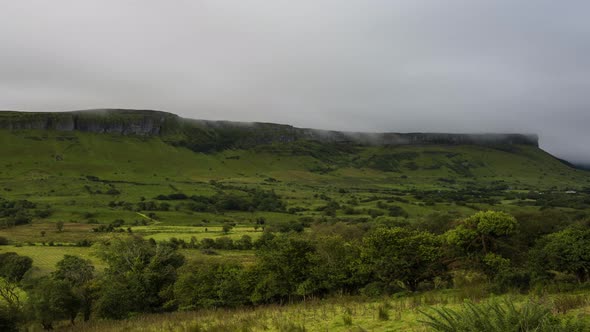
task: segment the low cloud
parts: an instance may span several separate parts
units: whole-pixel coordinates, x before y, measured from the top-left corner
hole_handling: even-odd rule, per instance
[[[111,107],[126,108],[160,109],[191,118],[288,123],[296,126],[336,130],[380,132],[518,132],[539,134],[542,148],[569,160],[590,162],[589,100],[590,80],[589,3],[585,1],[510,0],[436,0],[266,1],[212,0],[163,2],[159,1],[106,0],[100,1],[31,0],[7,2],[0,13],[0,109],[47,111]]]

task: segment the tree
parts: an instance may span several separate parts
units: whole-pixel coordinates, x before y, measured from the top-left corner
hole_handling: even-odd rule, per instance
[[[458,248],[466,254],[475,252],[479,252],[484,256],[490,252],[496,252],[499,243],[501,239],[509,236],[515,234],[518,224],[515,218],[511,215],[503,212],[493,211],[481,211],[465,219],[455,228],[445,233],[448,243]]]
[[[99,316],[107,318],[125,318],[129,313],[138,312],[151,312],[163,309],[172,298],[172,286],[176,280],[177,276],[176,270],[184,264],[184,257],[171,246],[163,244],[155,244],[135,236],[131,236],[123,238],[116,238],[97,247],[97,255],[108,265],[100,282],[101,290],[96,305]]]
[[[340,235],[333,235],[329,236],[323,236],[316,239],[315,242],[316,251],[313,257],[314,266],[312,270],[312,277],[315,290],[324,293],[335,291],[346,292],[352,291],[359,288],[366,283],[366,274],[360,269],[360,247],[353,243],[345,241]]]
[[[174,285],[174,297],[178,304],[180,309],[184,310],[200,308],[231,307],[242,305],[248,302],[248,293],[243,281],[244,279],[244,269],[239,265],[225,263],[217,264],[196,264],[184,267],[178,279]]]
[[[90,317],[92,304],[95,296],[93,291],[94,267],[90,261],[75,256],[65,255],[63,259],[56,264],[56,271],[51,275],[54,279],[68,282],[76,296],[79,296],[82,311],[84,316],[84,321],[88,321]]]
[[[18,282],[22,279],[24,275],[32,266],[32,258],[25,256],[21,256],[13,252],[7,252],[9,253],[0,254],[0,276],[5,278],[11,282]]]
[[[7,307],[11,311],[17,311],[21,309],[22,303],[21,298],[21,294],[17,282],[12,282],[4,278],[0,277],[0,295],[1,303]]]
[[[293,296],[300,295],[304,295],[298,289],[309,280],[313,266],[313,256],[315,252],[315,248],[311,240],[302,237],[297,235],[285,235],[284,234],[263,241],[256,252],[257,260],[254,273],[256,274],[256,283],[252,297],[254,302],[266,302],[274,300],[280,300],[289,299]]]
[[[62,319],[69,319],[73,324],[80,307],[80,299],[73,293],[69,284],[65,281],[45,277],[35,281],[33,288],[28,290],[29,304],[31,311],[36,319],[41,323],[44,329],[49,330],[53,329],[53,322]]]
[[[32,267],[32,259],[25,256],[20,256],[15,253],[6,253],[0,255],[0,331],[18,331],[18,323],[23,319],[23,309],[22,292],[17,282],[21,281],[24,275]]]
[[[420,282],[429,281],[445,272],[446,268],[442,261],[441,242],[439,238],[428,232],[414,231],[398,227],[390,229],[379,228],[370,233],[363,239],[362,258],[368,272],[381,281],[389,285],[397,281],[401,282],[414,292]]]
[[[548,235],[541,240],[533,252],[536,260],[545,270],[551,270],[574,274],[579,282],[584,282],[590,279],[590,229],[571,228],[559,232]]]
[[[227,234],[232,230],[233,226],[231,224],[227,223],[225,223],[224,225],[223,223],[222,230],[224,234]]]
[[[64,222],[62,221],[58,221],[56,224],[56,228],[58,232],[62,232],[64,227]]]
[[[252,238],[248,235],[243,235],[241,238],[235,241],[234,240],[234,245],[237,249],[242,250],[248,250],[252,249],[253,244],[252,242]]]
[[[259,217],[255,220],[255,224],[254,228],[256,232],[259,228],[263,231],[265,230],[266,220],[264,217]]]

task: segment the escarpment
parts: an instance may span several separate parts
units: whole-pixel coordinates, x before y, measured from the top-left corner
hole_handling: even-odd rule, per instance
[[[99,110],[64,112],[4,112],[0,113],[0,129],[17,130],[45,130],[68,131],[78,131],[98,133],[106,133],[128,135],[161,135],[167,126],[174,126],[180,119],[178,116],[168,113],[156,111],[136,110],[108,110]]]
[[[110,134],[148,136],[158,136],[168,143],[204,152],[232,148],[246,148],[264,144],[287,143],[299,140],[309,140],[327,143],[366,145],[526,145],[538,147],[538,139],[537,135],[519,134],[462,134],[440,133],[372,133],[332,131],[293,127],[289,125],[266,123],[252,123],[185,119],[171,113],[147,110],[105,109],[96,110],[65,112],[0,112],[0,129],[16,131],[23,130],[40,130],[75,131]]]

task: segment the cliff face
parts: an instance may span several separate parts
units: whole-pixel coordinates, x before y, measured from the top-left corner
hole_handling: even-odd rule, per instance
[[[262,144],[285,143],[301,140],[311,140],[328,143],[346,143],[366,145],[460,145],[464,144],[485,145],[510,145],[517,144],[538,146],[538,137],[534,135],[510,134],[456,134],[434,133],[370,133],[344,132],[297,128],[287,125],[264,123],[247,123],[182,119],[176,115],[164,112],[141,110],[95,110],[89,111],[46,113],[12,112],[0,112],[0,129],[11,130],[25,130],[29,129],[42,130],[75,131],[128,135],[159,136],[170,144],[185,146],[197,151],[221,150],[226,148],[249,147]]]
[[[96,110],[94,111],[84,111],[51,113],[3,112],[0,113],[0,129],[17,130],[25,130],[29,129],[40,130],[75,131],[80,131],[98,133],[107,133],[127,135],[139,135],[143,136],[159,135],[179,122],[179,117],[169,113],[155,111],[131,110]]]

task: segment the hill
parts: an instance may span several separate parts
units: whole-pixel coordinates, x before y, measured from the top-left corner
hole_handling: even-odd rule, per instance
[[[587,275],[584,269],[573,271],[560,255],[562,251],[585,252],[576,236],[587,227],[590,214],[590,174],[552,156],[538,147],[536,136],[513,134],[462,135],[452,134],[342,133],[263,123],[252,124],[183,119],[168,113],[151,111],[107,110],[64,113],[0,113],[0,259],[29,262],[26,280],[20,283],[4,283],[2,287],[20,287],[28,302],[42,309],[20,320],[6,309],[12,298],[0,300],[0,326],[4,317],[28,330],[53,327],[67,329],[66,317],[78,323],[70,329],[118,330],[132,326],[147,330],[175,329],[232,330],[309,330],[321,325],[332,330],[348,330],[352,327],[382,329],[424,330],[422,310],[430,310],[430,305],[457,309],[465,299],[483,300],[493,293],[516,289],[521,292],[539,288],[539,294],[553,294],[542,299],[530,294],[500,307],[484,305],[480,309],[493,314],[512,308],[517,317],[532,302],[541,322],[548,317],[568,331],[567,320],[578,321],[582,331],[588,324],[579,319],[588,311],[587,293],[564,294],[563,289],[575,290]],[[99,290],[81,315],[79,303],[68,317],[61,308],[43,307],[55,289],[68,290],[54,280],[67,259],[87,267]],[[500,233],[452,243],[457,234],[471,237],[470,224],[480,218],[509,227]],[[148,313],[195,309],[200,311],[139,316]],[[349,303],[342,294],[360,296]],[[331,307],[333,315],[315,315]],[[543,253],[558,255],[548,261]],[[130,266],[134,272],[120,273]],[[115,322],[103,318],[127,319]],[[21,265],[0,264],[12,268]]]
[[[314,129],[297,128],[292,126],[268,123],[253,123],[184,119],[170,113],[148,110],[105,109],[68,112],[48,113],[4,112],[0,113],[0,129],[17,130],[42,130],[75,131],[128,135],[157,136],[166,142],[174,145],[183,146],[198,152],[220,151],[231,148],[250,148],[262,144],[285,143],[303,140],[311,140],[324,143],[339,143],[369,145],[420,145],[443,144],[456,145],[465,144],[488,145],[510,145],[517,144],[538,146],[538,137],[534,135],[510,134],[455,134],[433,133],[370,133],[330,131]]]
[[[326,214],[323,209],[332,198],[339,204],[336,214],[353,220],[391,214],[388,207],[375,205],[382,199],[398,206],[413,219],[438,211],[470,211],[478,206],[456,205],[455,195],[472,204],[505,204],[505,208],[529,209],[536,199],[522,194],[534,190],[550,190],[556,192],[571,190],[581,193],[590,185],[589,172],[572,168],[537,147],[536,136],[516,135],[396,134],[392,133],[374,134],[332,132],[261,123],[251,124],[183,119],[168,113],[152,111],[106,110],[63,113],[32,113],[0,112],[0,153],[3,162],[0,177],[1,197],[10,200],[29,200],[52,209],[49,221],[84,222],[110,222],[118,218],[128,220],[143,219],[136,212],[151,210],[161,221],[174,224],[202,224],[203,220],[252,219],[252,207],[231,207],[225,215],[188,205],[188,196],[234,195],[252,201],[254,191],[273,192],[281,199],[281,208],[254,209],[259,213],[289,220],[305,216],[318,217]],[[167,203],[168,208],[144,207],[141,202]],[[158,199],[174,193],[186,198],[166,202]],[[357,200],[357,206],[346,203]]]

